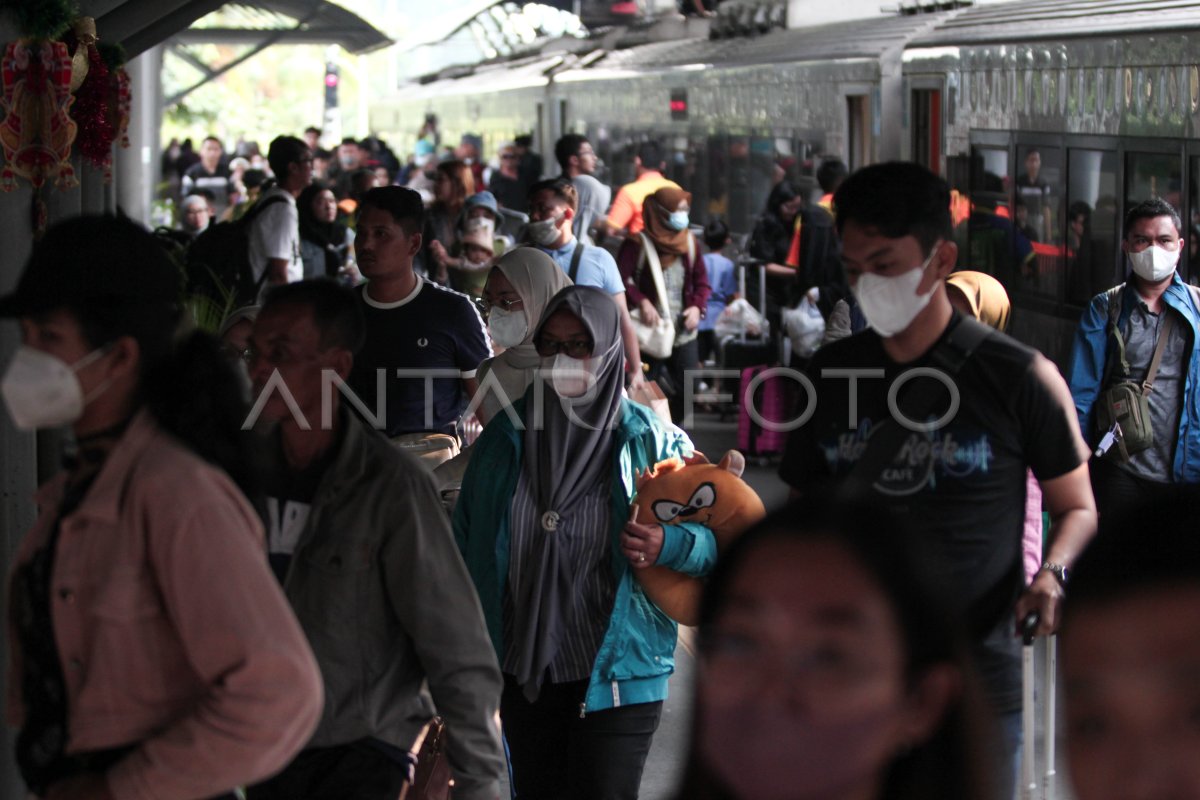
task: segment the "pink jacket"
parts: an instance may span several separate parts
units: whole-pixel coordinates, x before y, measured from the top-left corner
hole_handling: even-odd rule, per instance
[[[278,772],[310,738],[322,709],[321,679],[311,650],[268,566],[260,522],[231,480],[162,432],[145,411],[136,418],[104,466],[79,508],[62,522],[51,584],[55,636],[68,694],[69,754],[140,743],[139,747],[106,773],[113,796],[141,800],[193,800],[210,797]],[[48,538],[65,484],[61,475],[38,490],[39,519],[20,545],[15,564],[25,564]],[[8,625],[13,654],[9,677],[8,720],[14,726],[22,724],[21,657],[11,616]]]

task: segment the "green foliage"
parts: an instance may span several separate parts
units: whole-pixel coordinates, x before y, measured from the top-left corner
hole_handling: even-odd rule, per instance
[[[206,268],[217,288],[218,296],[214,297],[203,293],[196,293],[189,296],[185,299],[185,305],[199,329],[215,334],[219,332],[221,326],[234,308],[236,299],[234,292],[223,285],[217,275],[210,269]]]
[[[34,39],[58,39],[67,29],[79,12],[74,0],[0,0],[0,11],[7,11],[21,36]]]
[[[124,66],[128,60],[126,51],[122,45],[115,43],[110,43],[98,42],[97,49],[104,63],[111,69],[115,69]]]

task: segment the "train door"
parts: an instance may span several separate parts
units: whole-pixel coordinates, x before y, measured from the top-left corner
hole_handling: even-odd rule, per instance
[[[911,160],[926,167],[935,173],[942,174],[942,89],[938,88],[912,88],[910,97],[909,116],[911,131]]]
[[[847,165],[852,172],[873,162],[874,146],[872,110],[870,93],[846,94]]]

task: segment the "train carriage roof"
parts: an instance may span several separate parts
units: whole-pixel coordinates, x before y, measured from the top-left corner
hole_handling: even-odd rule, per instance
[[[915,37],[909,47],[930,47],[993,43],[1020,44],[1035,40],[1060,40],[1072,38],[1157,32],[1177,32],[1200,25],[1200,3],[1195,0],[1018,0],[1014,2],[979,5],[949,16],[934,28]]]
[[[696,38],[652,43],[609,52],[596,66],[611,69],[652,69],[697,64],[720,66],[755,65],[854,59],[876,59],[890,50],[902,47],[914,37],[947,17],[946,13],[876,17],[805,28],[778,30],[754,37],[743,37],[711,40]]]

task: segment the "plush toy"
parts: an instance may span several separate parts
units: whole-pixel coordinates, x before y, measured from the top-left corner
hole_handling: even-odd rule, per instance
[[[685,463],[677,458],[664,461],[638,476],[633,504],[639,522],[666,525],[693,522],[704,525],[714,532],[719,553],[740,534],[766,515],[762,501],[750,486],[741,479],[746,460],[738,451],[730,450],[716,466],[699,454]],[[635,571],[645,593],[664,613],[681,624],[697,625],[702,581],[664,567],[655,566]]]

